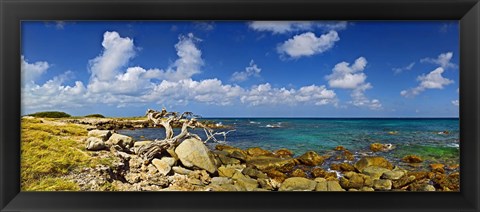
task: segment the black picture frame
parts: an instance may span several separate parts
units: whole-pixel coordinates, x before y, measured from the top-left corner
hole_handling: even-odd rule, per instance
[[[479,0],[300,0],[114,0],[0,0],[0,49],[0,103],[0,211],[157,211],[348,211],[480,211],[480,186],[479,104],[480,98],[480,7]],[[343,192],[233,192],[229,193],[217,192],[20,192],[20,46],[20,24],[21,20],[460,20],[460,82],[461,192],[373,192],[369,193]]]

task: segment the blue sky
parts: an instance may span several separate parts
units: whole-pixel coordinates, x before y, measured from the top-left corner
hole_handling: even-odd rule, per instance
[[[205,117],[458,117],[459,57],[459,27],[457,21],[396,21],[330,22],[290,21],[184,22],[173,21],[127,22],[66,21],[48,22],[22,22],[22,113],[26,114],[40,111],[57,110],[76,115],[99,113],[109,116],[139,116],[144,114],[147,108],[192,111]]]

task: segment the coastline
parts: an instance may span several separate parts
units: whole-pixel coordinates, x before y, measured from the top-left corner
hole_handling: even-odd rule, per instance
[[[142,190],[157,191],[170,190],[203,191],[207,190],[218,191],[273,191],[280,190],[355,191],[459,191],[459,167],[455,164],[422,164],[429,169],[420,171],[416,170],[410,171],[381,157],[373,155],[366,155],[355,158],[349,150],[339,146],[328,154],[320,155],[312,150],[300,155],[293,155],[289,149],[281,149],[273,152],[257,147],[245,149],[219,144],[213,149],[207,149],[203,142],[189,141],[200,148],[204,149],[203,160],[187,162],[181,158],[176,158],[172,155],[161,155],[146,166],[139,157],[133,153],[141,144],[149,141],[134,141],[130,137],[133,145],[125,150],[116,148],[112,146],[88,152],[85,147],[89,138],[96,137],[90,132],[99,131],[114,134],[116,129],[131,129],[148,127],[143,120],[113,119],[104,120],[100,119],[91,119],[99,122],[77,119],[50,119],[28,118],[23,117],[22,123],[32,120],[42,121],[41,125],[68,126],[72,125],[85,129],[75,137],[76,143],[84,147],[76,150],[88,155],[90,162],[108,158],[109,164],[99,164],[93,167],[81,167],[77,170],[72,170],[61,178],[78,185],[76,189],[84,191],[96,190],[113,191],[131,190],[136,191]],[[104,130],[103,126],[108,126],[100,123],[107,123],[111,129]],[[415,163],[406,162],[414,167],[422,161]],[[415,157],[411,156],[408,160],[415,162]],[[22,137],[22,146],[24,141]]]

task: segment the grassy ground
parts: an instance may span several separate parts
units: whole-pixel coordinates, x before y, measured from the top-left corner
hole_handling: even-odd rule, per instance
[[[73,191],[81,189],[75,183],[61,178],[73,171],[88,167],[94,167],[100,164],[108,165],[112,162],[110,158],[100,159],[92,157],[90,153],[85,150],[85,146],[83,140],[87,135],[87,131],[82,125],[67,124],[56,122],[52,119],[28,119],[22,118],[21,148],[21,191]]]

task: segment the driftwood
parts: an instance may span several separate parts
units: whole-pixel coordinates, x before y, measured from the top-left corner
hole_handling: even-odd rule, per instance
[[[215,132],[210,128],[201,123],[195,119],[201,116],[194,115],[192,112],[185,112],[180,115],[176,112],[168,112],[164,107],[161,112],[150,109],[147,110],[146,115],[149,121],[153,122],[155,126],[160,125],[165,128],[165,139],[161,140],[156,139],[151,143],[142,146],[135,152],[144,159],[145,163],[149,163],[155,156],[166,151],[169,152],[173,152],[174,148],[180,144],[184,140],[191,137],[202,140],[198,135],[188,132],[189,128],[194,128],[198,127],[203,128],[206,134],[207,138],[204,142],[205,143],[210,140],[217,142],[220,142],[215,137],[215,135],[224,135],[224,142],[226,139],[226,135],[233,130],[226,132]],[[174,136],[173,127],[174,124],[182,124],[181,132],[178,135]]]

